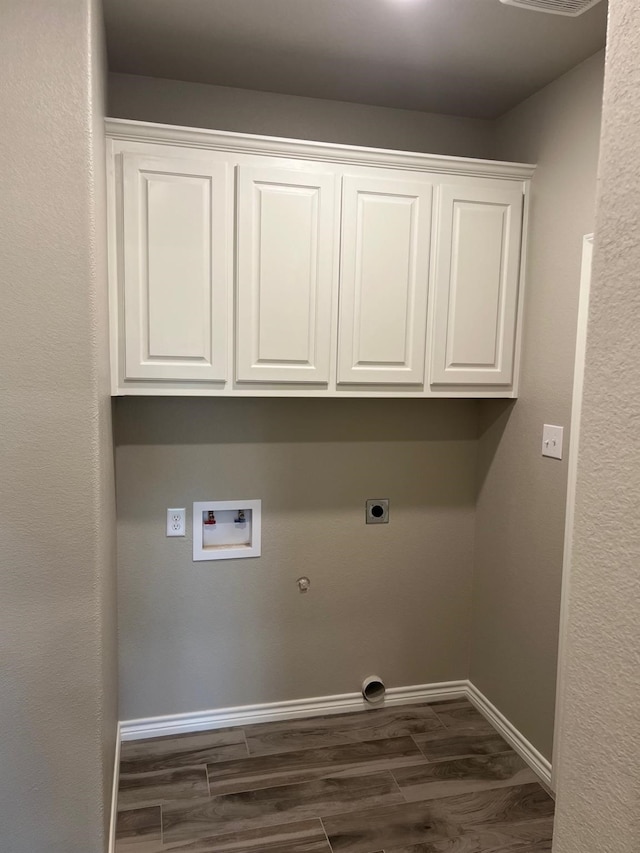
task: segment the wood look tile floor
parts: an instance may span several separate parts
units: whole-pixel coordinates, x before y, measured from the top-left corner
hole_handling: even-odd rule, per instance
[[[390,707],[359,712],[123,743],[121,754],[116,853],[352,853],[541,853],[551,850],[554,804],[531,770],[467,700]]]

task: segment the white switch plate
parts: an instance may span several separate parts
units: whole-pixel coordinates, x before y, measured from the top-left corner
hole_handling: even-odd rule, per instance
[[[184,537],[186,533],[186,508],[167,508],[167,520],[166,533],[167,537]]]
[[[542,455],[553,458],[562,459],[563,434],[563,427],[554,425],[545,424],[543,428],[542,451]]]

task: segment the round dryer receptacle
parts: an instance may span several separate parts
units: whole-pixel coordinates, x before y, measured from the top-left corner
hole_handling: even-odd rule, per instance
[[[389,522],[389,499],[368,499],[366,502],[366,524],[384,524]]]

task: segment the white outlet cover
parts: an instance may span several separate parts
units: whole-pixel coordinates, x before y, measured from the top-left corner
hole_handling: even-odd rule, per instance
[[[543,424],[542,455],[553,458],[562,459],[563,439],[563,426]]]
[[[184,537],[186,534],[186,508],[167,508],[166,529],[166,533],[167,537]]]

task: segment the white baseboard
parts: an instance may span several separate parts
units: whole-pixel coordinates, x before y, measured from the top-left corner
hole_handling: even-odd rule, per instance
[[[331,696],[244,706],[125,721],[121,722],[120,727],[122,740],[129,740],[210,730],[227,727],[323,715],[360,711],[372,707],[366,703],[360,693],[351,693]],[[469,682],[462,680],[387,689],[384,702],[385,706],[400,704],[445,700],[466,696]]]
[[[125,741],[203,731],[235,726],[332,714],[361,711],[370,707],[359,692],[330,696],[235,707],[125,721],[121,722],[119,728],[121,739]],[[462,680],[387,689],[384,702],[385,706],[437,701],[467,697],[549,788],[551,784],[551,764],[469,680]]]
[[[118,723],[117,727],[113,774],[111,808],[108,847],[108,853],[115,853],[116,837],[117,805],[119,782],[120,755],[122,738],[121,727],[121,723]]]
[[[468,682],[467,696],[474,705],[540,778],[547,787],[551,788],[552,768],[551,764],[497,708],[472,683]]]

